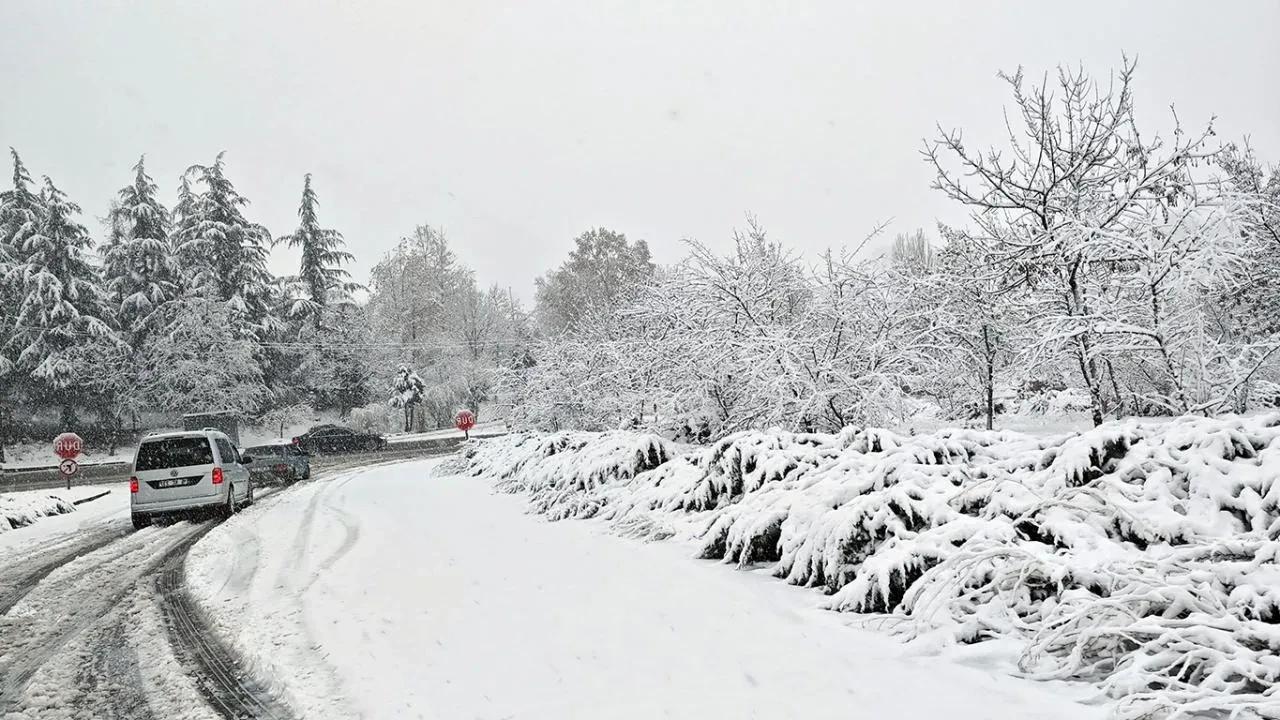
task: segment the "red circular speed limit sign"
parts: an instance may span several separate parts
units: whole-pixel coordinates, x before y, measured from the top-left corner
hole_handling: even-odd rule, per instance
[[[67,458],[62,460],[59,464],[58,469],[59,473],[64,476],[69,477],[77,472],[78,468],[78,465],[74,459]]]
[[[69,460],[74,460],[81,452],[83,445],[83,441],[77,434],[70,432],[66,432],[61,434],[55,438],[53,445],[54,452],[61,458]]]

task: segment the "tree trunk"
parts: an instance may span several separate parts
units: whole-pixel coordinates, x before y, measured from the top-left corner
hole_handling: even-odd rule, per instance
[[[6,392],[0,391],[0,463],[6,462],[5,451],[5,445],[7,441],[10,427],[9,407],[5,397]]]
[[[986,391],[986,430],[993,430],[994,422],[994,398],[993,375],[993,364],[989,360],[987,364]]]
[[[1124,398],[1121,393],[1117,379],[1110,358],[1106,358],[1105,362],[1113,394],[1116,399],[1116,405],[1119,417],[1123,417],[1127,415]],[[1133,412],[1139,412],[1136,408],[1137,403],[1135,395],[1134,400],[1135,408],[1129,409]]]
[[[1103,405],[1101,383],[1095,360],[1092,356],[1091,344],[1086,333],[1080,333],[1076,338],[1076,356],[1083,379],[1090,394],[1092,422],[1095,428],[1103,423]],[[1068,295],[1066,299],[1070,316],[1088,316],[1088,306],[1078,280],[1078,274],[1082,260],[1077,258],[1069,269],[1068,276]]]
[[[984,324],[982,330],[986,359],[984,384],[985,382],[986,408],[986,430],[993,430],[994,422],[994,371],[995,359],[990,336],[989,326]]]
[[[1102,406],[1101,390],[1098,386],[1092,361],[1087,358],[1088,348],[1086,343],[1081,338],[1077,352],[1077,357],[1085,383],[1090,395],[1091,419],[1094,427],[1100,426],[1104,421]]]
[[[117,452],[118,448],[119,431],[123,428],[123,419],[113,412],[108,411],[108,415],[110,426],[108,436],[108,456],[115,456]]]

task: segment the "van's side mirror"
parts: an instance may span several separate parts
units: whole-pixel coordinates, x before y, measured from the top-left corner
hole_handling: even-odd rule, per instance
[[[241,457],[241,464],[246,465],[252,464],[253,460],[252,456],[245,455]]]

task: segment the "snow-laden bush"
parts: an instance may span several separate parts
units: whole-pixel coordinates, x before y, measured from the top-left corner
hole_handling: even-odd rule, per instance
[[[401,430],[402,417],[401,411],[387,403],[375,402],[363,407],[354,408],[350,411],[345,419],[348,426],[365,433],[383,435]]]
[[[616,431],[605,433],[559,433],[543,437],[525,435],[478,445],[467,451],[473,473],[500,477],[498,488],[505,492],[529,492],[534,509],[553,520],[594,517],[604,505],[602,494],[611,485],[632,479],[641,473],[666,463],[673,456],[668,442],[655,435]]]
[[[1235,712],[1241,717],[1280,717],[1280,479],[1280,414],[1249,418],[1182,418],[1167,423],[1115,422],[1078,435],[1044,438],[1005,432],[950,430],[913,436],[874,429],[850,429],[831,435],[744,431],[697,451],[633,433],[576,433],[508,438],[476,445],[468,460],[472,473],[500,478],[503,490],[530,492],[535,509],[555,518],[600,516],[621,533],[651,538],[669,538],[682,525],[698,543],[701,556],[744,565],[766,563],[787,582],[824,589],[828,608],[897,619],[889,624],[908,639],[931,646],[1006,638],[1021,641],[1021,669],[1031,676],[1093,681],[1118,700],[1117,717],[1171,716],[1189,710]]]

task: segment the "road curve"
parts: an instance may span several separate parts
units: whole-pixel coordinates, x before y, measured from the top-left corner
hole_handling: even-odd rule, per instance
[[[113,516],[75,532],[22,548],[22,555],[0,561],[0,718],[48,717],[141,719],[165,717],[292,720],[297,714],[267,690],[267,683],[251,674],[233,649],[221,643],[184,587],[184,565],[189,549],[219,525],[213,521],[176,523],[132,531],[126,518]],[[317,466],[317,480],[350,469],[425,456],[420,450],[327,458]],[[271,489],[259,490],[259,500],[270,496]]]

